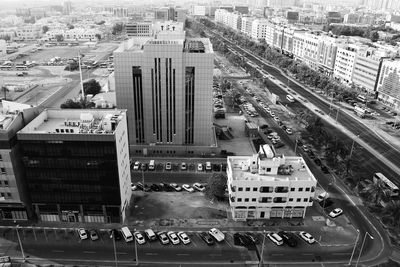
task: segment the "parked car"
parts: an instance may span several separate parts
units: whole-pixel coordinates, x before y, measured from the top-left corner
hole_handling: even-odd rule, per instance
[[[141,163],[141,169],[142,171],[146,171],[148,166],[147,163],[143,163],[142,165]]]
[[[140,182],[139,181],[136,185],[137,189],[144,191],[144,185]]]
[[[324,191],[325,192],[320,193],[316,198],[316,199],[318,202],[322,202],[323,201],[329,197],[329,194],[328,193]]]
[[[219,230],[216,228],[212,228],[209,230],[209,234],[214,238],[215,238],[216,241],[221,242],[225,239],[225,235]]]
[[[194,183],[193,186],[194,189],[201,192],[205,191],[205,188],[202,184],[198,183]]]
[[[160,241],[163,245],[165,245],[169,243],[169,240],[165,232],[158,232],[158,234],[157,234]]]
[[[140,166],[140,162],[136,161],[134,164],[133,169],[135,170],[139,170]]]
[[[160,186],[156,184],[152,184],[150,187],[151,190],[157,192],[162,191],[162,187],[161,189]]]
[[[187,234],[184,232],[181,231],[177,233],[177,234],[179,238],[182,242],[184,245],[185,243],[185,245],[190,243],[191,241]]]
[[[234,245],[238,246],[242,246],[246,247],[251,245],[251,241],[248,237],[244,235],[239,233],[236,233],[233,235],[234,239]]]
[[[330,212],[329,215],[331,218],[335,218],[341,215],[342,213],[343,215],[343,210],[339,208],[336,208]]]
[[[144,237],[139,231],[135,231],[137,232],[133,232],[135,233],[133,234],[138,244],[145,244],[146,242]]]
[[[182,162],[181,165],[181,170],[186,170],[187,168],[187,166],[185,162]]]
[[[96,230],[94,229],[90,229],[92,230],[89,230],[90,239],[93,241],[95,241],[99,239],[99,237]]]
[[[171,183],[170,186],[176,191],[182,191],[182,189],[179,185],[175,183]]]
[[[287,134],[292,135],[293,133],[291,129],[289,128],[287,128],[286,131]]]
[[[172,168],[171,162],[167,162],[165,166],[166,171],[167,170],[171,170]]]
[[[325,165],[321,165],[321,168],[322,172],[326,173],[324,174],[329,174],[330,172],[327,166]]]
[[[308,232],[301,231],[299,234],[300,237],[305,241],[310,244],[311,244],[315,243],[315,239],[314,238],[311,234],[307,233]]]
[[[81,240],[86,240],[88,238],[86,230],[82,228],[78,229],[78,234]]]
[[[283,231],[281,231],[277,233],[284,241],[288,246],[292,247],[296,247],[297,245],[297,241],[295,235],[289,232]]]
[[[268,233],[267,236],[270,240],[278,246],[284,245],[283,244],[283,239],[276,233]]]
[[[182,187],[182,188],[188,192],[194,192],[194,190],[191,186],[187,184],[183,184]]]
[[[248,232],[247,232],[243,235],[246,237],[254,244],[258,244],[259,242],[259,240],[255,234]]]
[[[199,234],[201,238],[206,244],[210,246],[214,244],[215,243],[214,240],[210,234],[206,232],[202,232]]]
[[[117,241],[122,239],[122,237],[119,231],[120,230],[115,229],[111,229],[108,231],[110,239],[114,238]]]
[[[319,158],[315,158],[314,161],[318,166],[321,166],[322,164],[321,160]]]
[[[309,150],[308,146],[307,145],[303,145],[302,147],[305,152],[308,152]]]
[[[151,229],[146,229],[144,232],[147,237],[150,240],[148,241],[153,241],[157,240],[157,236],[153,230]]]
[[[197,171],[203,171],[203,165],[200,163],[198,163],[197,167]]]
[[[178,237],[173,231],[169,231],[167,234],[167,235],[169,238],[172,244],[176,245],[180,243],[180,239]]]

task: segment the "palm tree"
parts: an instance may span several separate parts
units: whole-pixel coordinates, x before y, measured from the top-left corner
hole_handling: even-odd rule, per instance
[[[391,225],[396,228],[400,228],[400,201],[398,200],[394,201],[393,199],[392,201],[390,201],[384,209],[383,214],[384,212],[384,217],[391,221]]]
[[[362,190],[363,193],[367,193],[367,199],[376,205],[378,205],[383,201],[388,201],[390,198],[391,191],[390,190],[382,180],[377,180],[375,181]]]

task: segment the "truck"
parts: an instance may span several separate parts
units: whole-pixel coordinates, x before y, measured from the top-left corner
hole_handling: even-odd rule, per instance
[[[364,108],[357,106],[355,106],[354,109],[355,114],[361,118],[364,118],[366,114],[366,110]]]

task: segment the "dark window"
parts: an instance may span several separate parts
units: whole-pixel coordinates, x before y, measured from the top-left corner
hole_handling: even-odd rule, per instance
[[[267,170],[267,172],[271,172],[271,168],[267,168],[266,172]]]
[[[297,198],[296,202],[301,202],[301,198]]]
[[[4,167],[1,167],[0,170],[2,174],[6,174],[6,171]]]
[[[310,190],[310,188],[308,187],[304,189],[306,190],[305,191],[309,192]]]
[[[243,189],[244,188],[240,187],[239,186],[238,191],[243,191]]]
[[[289,202],[292,202],[293,200],[293,198],[289,198]]]
[[[249,202],[249,198],[245,198],[245,202]]]
[[[260,192],[263,193],[269,193],[273,192],[273,187],[263,186],[261,187],[260,188]]]
[[[308,198],[304,198],[303,200],[304,202],[308,202]]]
[[[239,198],[238,197],[237,202],[242,202],[242,198]]]
[[[246,191],[250,191],[250,187],[246,187]]]
[[[195,107],[194,107],[195,85],[195,68],[193,67],[186,67],[185,72],[185,128],[185,143],[188,144],[193,144],[194,142],[194,111]]]
[[[4,184],[7,188],[9,186],[9,182],[8,181],[4,181]]]
[[[256,198],[252,198],[252,202],[256,202]]]
[[[258,191],[258,189],[259,188],[255,187],[253,189],[254,192]]]
[[[295,191],[295,188],[290,188],[290,191],[293,192]]]
[[[298,187],[298,191],[301,192],[303,191],[303,188],[300,187],[299,189]]]

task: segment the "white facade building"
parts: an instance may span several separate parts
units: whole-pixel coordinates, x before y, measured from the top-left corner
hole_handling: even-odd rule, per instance
[[[254,20],[254,18],[252,17],[242,17],[241,26],[241,32],[250,37],[252,32],[252,24]]]
[[[338,47],[337,51],[334,70],[334,76],[340,80],[342,82],[349,84],[352,82],[352,78],[354,66],[355,59],[358,48],[358,46],[354,45],[345,45]]]
[[[277,155],[273,147],[269,145],[263,145],[260,149],[259,153],[252,156],[232,156],[227,158],[227,170],[229,199],[233,221],[244,221],[248,219],[292,218],[304,218],[306,212],[306,208],[312,206],[317,181],[307,166],[302,157],[286,157],[283,155]]]
[[[206,6],[197,5],[193,5],[195,6],[192,6],[191,12],[193,16],[205,16],[206,14]]]
[[[28,26],[18,27],[16,30],[16,38],[20,39],[21,40],[35,40],[41,37],[42,33],[42,28],[37,26],[38,25],[30,25],[32,26]]]
[[[5,56],[7,51],[7,44],[5,40],[1,40],[0,38],[0,56]]]
[[[150,21],[141,21],[137,22],[131,22],[127,23],[125,27],[127,35],[130,37],[148,37],[153,35],[153,23]]]
[[[253,21],[252,26],[252,33],[251,37],[254,39],[265,39],[266,37],[267,29],[269,21],[261,19],[257,19]]]
[[[378,100],[392,107],[398,112],[400,112],[400,60],[396,59],[392,60],[388,59],[383,61],[378,80],[378,84],[377,88],[378,94]]]

